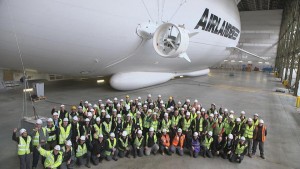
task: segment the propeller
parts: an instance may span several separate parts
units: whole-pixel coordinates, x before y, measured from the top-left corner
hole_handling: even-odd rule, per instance
[[[170,58],[183,58],[189,62],[192,62],[186,53],[189,43],[189,38],[196,35],[198,33],[195,33],[189,34],[187,30],[185,30],[185,28],[169,23],[164,23],[158,27],[153,37],[153,44],[154,48],[159,55],[163,57]]]

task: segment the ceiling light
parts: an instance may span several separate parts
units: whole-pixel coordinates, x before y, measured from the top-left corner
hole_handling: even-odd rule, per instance
[[[26,88],[28,89],[23,89],[23,92],[32,92],[33,90],[33,88]]]
[[[106,81],[103,79],[99,80],[97,80],[97,83],[104,83]]]

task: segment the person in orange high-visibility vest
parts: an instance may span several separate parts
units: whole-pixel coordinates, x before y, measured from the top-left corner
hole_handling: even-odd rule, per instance
[[[262,159],[265,159],[264,152],[264,143],[266,139],[267,133],[267,129],[265,125],[264,126],[264,122],[261,118],[261,120],[259,120],[259,125],[257,126],[256,127],[254,131],[253,140],[253,144],[252,155],[255,155],[257,147],[258,143],[259,144],[260,156]]]
[[[166,129],[163,129],[162,131],[162,135],[160,141],[160,149],[163,156],[166,152],[167,155],[171,155],[170,150],[170,139],[169,134],[168,134]]]
[[[183,133],[182,135],[182,130],[183,129],[179,128],[174,138],[173,139],[172,144],[170,149],[171,153],[175,153],[175,151],[181,156],[183,156],[183,151],[185,139],[185,135]]]

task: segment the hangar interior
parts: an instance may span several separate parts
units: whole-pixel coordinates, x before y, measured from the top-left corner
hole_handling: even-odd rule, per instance
[[[150,92],[155,99],[160,93],[165,101],[170,96],[174,96],[177,101],[183,101],[187,98],[198,99],[207,109],[213,101],[219,106],[225,106],[229,109],[233,109],[238,114],[243,110],[249,113],[249,118],[254,113],[259,113],[260,117],[264,119],[268,129],[267,141],[265,146],[266,152],[266,161],[257,157],[251,158],[245,158],[242,165],[237,165],[227,162],[220,158],[207,159],[201,158],[195,160],[187,155],[182,157],[174,155],[171,157],[158,155],[134,159],[122,159],[117,162],[103,162],[100,168],[137,168],[141,169],[166,168],[199,168],[199,162],[202,168],[237,168],[250,169],[257,168],[294,169],[299,168],[300,140],[300,120],[299,111],[295,106],[296,98],[300,79],[300,12],[300,0],[240,0],[238,7],[240,13],[242,25],[239,47],[266,59],[262,60],[234,50],[229,58],[212,67],[212,71],[208,76],[192,78],[186,77],[173,79],[163,84],[132,91],[115,91],[106,83],[95,83],[95,79],[71,79],[62,75],[46,74],[30,70],[25,71],[31,77],[33,81],[41,79],[45,84],[45,93],[46,99],[33,102],[27,99],[29,97],[27,92],[23,92],[23,86],[19,79],[23,76],[23,71],[0,68],[0,104],[2,117],[0,121],[0,137],[3,154],[0,158],[0,164],[7,164],[2,168],[19,168],[18,157],[16,153],[16,144],[11,139],[12,129],[21,127],[20,120],[25,116],[37,115],[42,118],[50,115],[51,108],[63,104],[69,107],[79,103],[80,99],[89,101],[96,104],[99,99],[111,99],[115,97],[124,98],[126,94],[133,98],[140,96],[145,99]],[[274,92],[274,88],[282,88],[284,84],[289,93]],[[248,66],[250,63],[252,72],[242,71],[244,65]],[[273,68],[271,74],[261,71],[265,68]],[[252,71],[256,66],[260,71]],[[234,76],[230,76],[229,72],[234,72]],[[42,169],[42,163],[37,167]]]

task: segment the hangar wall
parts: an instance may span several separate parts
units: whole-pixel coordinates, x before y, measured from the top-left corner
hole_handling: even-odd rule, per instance
[[[265,66],[270,65],[274,66],[277,53],[277,49],[278,43],[283,10],[265,10],[263,11],[244,11],[240,12],[241,22],[241,37],[239,43],[239,47],[257,55],[263,57],[267,59],[267,61],[262,60],[246,54],[242,53],[242,60],[245,62],[252,61],[253,65],[261,68],[261,67]]]

